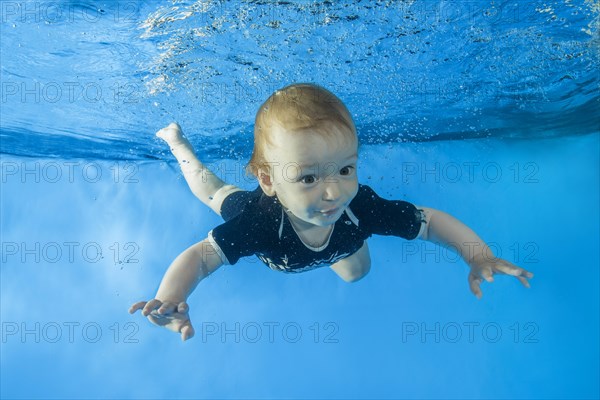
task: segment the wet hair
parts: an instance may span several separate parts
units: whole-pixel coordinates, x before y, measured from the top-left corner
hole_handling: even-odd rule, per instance
[[[287,132],[296,135],[318,134],[326,139],[332,140],[341,137],[348,140],[356,140],[356,129],[349,111],[339,98],[329,91],[317,85],[304,83],[290,85],[273,93],[260,107],[255,118],[254,135],[254,147],[252,156],[247,166],[247,171],[254,176],[258,176],[259,169],[269,170],[268,162],[264,155],[268,144],[272,144],[270,138],[275,127],[283,128]]]

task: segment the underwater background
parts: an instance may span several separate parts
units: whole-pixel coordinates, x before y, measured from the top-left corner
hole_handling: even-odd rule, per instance
[[[64,1],[0,1],[0,223],[1,245],[0,296],[0,395],[1,399],[190,398],[490,398],[591,399],[599,397],[600,98],[599,91],[599,3],[595,1],[242,1]],[[343,100],[355,118],[360,142],[359,181],[372,186],[379,195],[446,211],[469,225],[502,257],[534,273],[530,290],[506,275],[482,285],[483,298],[479,301],[468,291],[467,266],[453,253],[427,242],[380,236],[369,238],[372,271],[360,282],[347,285],[328,268],[297,275],[276,273],[252,257],[222,268],[200,284],[189,300],[196,336],[188,342],[126,311],[132,303],[153,297],[167,265],[184,249],[202,239],[222,220],[191,194],[169,149],[153,133],[177,120],[201,159],[227,182],[252,189],[257,183],[243,173],[252,150],[254,113],[273,91],[294,82],[312,82],[328,88]]]

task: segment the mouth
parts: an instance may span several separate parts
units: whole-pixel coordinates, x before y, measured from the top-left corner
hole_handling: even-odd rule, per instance
[[[336,208],[321,211],[317,211],[321,214],[328,217],[333,215],[337,213],[338,212],[340,208],[338,207]]]

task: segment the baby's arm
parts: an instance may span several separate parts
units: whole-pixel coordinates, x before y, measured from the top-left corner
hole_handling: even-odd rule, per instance
[[[484,278],[488,282],[493,282],[493,275],[499,273],[515,276],[524,286],[529,287],[528,278],[532,278],[533,274],[505,260],[496,257],[484,241],[469,227],[450,215],[434,209],[423,207],[417,207],[425,212],[427,226],[421,238],[457,251],[460,255],[471,268],[469,276],[469,283],[471,290],[479,299],[482,295],[480,285]]]
[[[141,309],[143,314],[154,324],[165,327],[181,334],[182,340],[186,340],[195,334],[189,318],[186,300],[200,281],[219,268],[223,263],[221,259],[207,238],[183,251],[172,263],[163,277],[155,298],[147,302],[143,301],[133,304],[128,312],[132,313]]]
[[[228,185],[203,165],[197,157],[190,143],[183,134],[180,127],[177,123],[172,123],[155,134],[170,146],[171,151],[176,158],[180,166],[187,183],[194,195],[219,215],[222,202],[229,194],[240,189],[233,185]]]

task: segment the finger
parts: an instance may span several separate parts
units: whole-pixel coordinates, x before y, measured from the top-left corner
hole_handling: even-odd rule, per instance
[[[492,282],[494,281],[493,277],[493,273],[491,269],[492,268],[486,268],[481,271],[481,277],[486,280],[486,281],[491,283]]]
[[[533,273],[530,272],[522,268],[518,267],[516,267],[517,274],[513,275],[518,277],[518,276],[530,279],[531,278],[533,277]]]
[[[516,278],[527,288],[530,288],[530,285],[528,281],[525,277],[521,276],[517,276]]]
[[[162,304],[161,300],[156,299],[152,299],[145,305],[142,311],[142,315],[147,316],[153,311],[160,307]]]
[[[177,306],[177,312],[182,313],[186,313],[189,311],[189,307],[187,303],[185,302],[180,302]]]
[[[191,324],[192,323],[188,321],[181,329],[181,335],[182,341],[185,341],[193,337],[195,333],[194,329]]]
[[[529,278],[534,275],[530,272],[509,262],[505,260],[500,260],[500,262],[496,264],[496,268],[498,271],[508,275],[517,276],[523,276]]]
[[[482,278],[476,276],[472,273],[470,273],[468,277],[468,280],[471,292],[479,299],[482,297],[482,292],[480,288],[480,283],[482,282]]]
[[[141,301],[132,305],[128,310],[130,314],[132,314],[141,309],[145,306],[147,302],[145,301]]]
[[[523,272],[521,275],[529,279],[533,278],[534,276],[534,274],[532,272],[525,270],[521,268]]]
[[[518,267],[513,264],[508,262],[504,260],[500,260],[495,266],[495,268],[498,272],[509,275],[514,276],[518,276],[522,274],[522,270]]]
[[[168,302],[164,303],[158,308],[157,313],[161,315],[168,315],[176,311],[177,307],[178,306],[174,303],[173,303]]]

